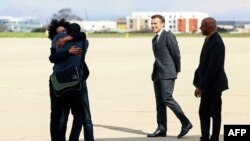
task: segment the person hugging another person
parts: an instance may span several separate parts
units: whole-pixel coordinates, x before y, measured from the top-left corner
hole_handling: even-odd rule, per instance
[[[49,57],[50,62],[54,64],[53,69],[53,73],[57,73],[71,67],[76,67],[82,75],[81,83],[83,87],[79,90],[72,90],[67,92],[60,96],[58,96],[50,79],[50,87],[51,109],[51,121],[50,125],[51,139],[53,141],[66,141],[66,133],[68,117],[70,110],[73,116],[73,122],[69,139],[71,141],[78,141],[81,130],[83,124],[84,126],[84,136],[86,141],[94,141],[93,132],[93,125],[91,119],[86,81],[88,74],[88,69],[82,69],[85,64],[84,68],[87,68],[85,61],[81,58],[85,55],[87,49],[88,43],[86,40],[86,36],[84,32],[80,32],[80,26],[75,23],[70,24],[64,20],[59,21],[52,20],[49,30],[49,37],[52,41],[51,53]]]

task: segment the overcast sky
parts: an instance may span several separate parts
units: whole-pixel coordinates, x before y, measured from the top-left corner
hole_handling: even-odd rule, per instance
[[[84,19],[95,20],[114,20],[119,17],[125,17],[131,15],[131,12],[146,11],[164,11],[168,12],[179,11],[198,11],[208,13],[209,15],[214,17],[218,20],[237,20],[250,21],[250,0],[1,0],[0,11],[0,16],[12,16],[16,17],[23,16],[28,16],[38,18],[42,21],[50,21],[51,16],[59,10],[63,8],[72,8],[72,13],[77,15]]]

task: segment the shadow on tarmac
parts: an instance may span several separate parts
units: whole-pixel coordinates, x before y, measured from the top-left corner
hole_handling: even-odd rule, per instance
[[[199,137],[201,137],[197,135],[193,136],[188,136],[188,135],[180,139],[176,138],[176,136],[159,137],[155,138],[139,137],[134,137],[118,138],[107,138],[99,139],[95,139],[95,141],[199,141]],[[223,135],[220,135],[220,141],[221,141],[225,140],[223,139]],[[83,141],[85,140],[80,140]]]
[[[138,130],[124,127],[112,126],[106,125],[102,125],[96,124],[93,126],[98,127],[100,127],[112,130],[124,132],[129,133],[141,135],[145,135],[145,137],[148,133],[141,131],[143,130]]]
[[[187,135],[179,139],[175,136],[159,137],[154,138],[150,138],[146,137],[148,133],[141,131],[143,130],[138,130],[124,127],[120,127],[116,126],[104,125],[97,124],[93,125],[96,127],[100,127],[105,128],[111,130],[119,131],[129,133],[141,135],[145,135],[145,137],[134,137],[116,138],[107,138],[95,139],[95,141],[199,141],[200,135]],[[220,135],[220,141],[223,141],[224,139],[223,135]],[[83,141],[82,139],[81,141]]]

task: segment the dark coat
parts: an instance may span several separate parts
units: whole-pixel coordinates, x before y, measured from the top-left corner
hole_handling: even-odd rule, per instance
[[[226,74],[224,70],[225,50],[225,47],[222,39],[220,35],[216,32],[207,39],[204,44],[200,55],[200,60],[199,65],[195,72],[193,83],[195,87],[199,88],[203,92],[221,93],[223,91],[227,89],[228,89],[228,80]]]

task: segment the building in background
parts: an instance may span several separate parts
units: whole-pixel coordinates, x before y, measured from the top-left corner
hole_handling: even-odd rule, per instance
[[[165,22],[165,29],[170,31],[174,33],[199,33],[200,29],[199,28],[203,19],[209,15],[206,13],[194,11],[184,12],[148,12],[132,12],[130,17],[129,15],[125,18],[118,18],[113,21],[104,20],[96,21],[88,21],[90,20],[82,21],[69,21],[77,23],[81,26],[82,31],[89,32],[115,32],[119,33],[136,32],[151,32],[151,16],[155,14],[160,14],[164,16],[166,21]],[[35,29],[44,28],[47,26],[42,25],[39,20],[34,18],[28,17],[20,17],[0,16],[0,32],[30,32]],[[250,33],[250,21],[225,21],[217,21],[218,29],[219,32],[242,33]]]
[[[30,32],[35,29],[43,27],[42,26],[42,24],[36,19],[29,17],[20,17],[18,18],[6,16],[0,16],[0,31],[3,32]]]
[[[127,22],[126,18],[117,18],[116,21],[117,27],[117,31],[120,32],[126,32],[127,30]]]
[[[244,28],[242,29],[243,31],[241,32],[246,33],[250,33],[250,21],[249,24],[244,24]],[[240,32],[240,31],[239,30],[239,32]]]
[[[137,31],[147,31],[151,30],[151,16],[157,14],[164,16],[165,20],[165,29],[175,33],[191,33],[200,32],[199,28],[201,24],[202,19],[205,19],[203,18],[208,17],[208,14],[207,13],[192,11],[194,12],[133,12],[132,15],[127,17],[127,29],[130,31],[136,32]]]
[[[117,30],[117,25],[115,21],[69,21],[72,23],[77,23],[81,26],[81,30],[87,32],[112,32]]]
[[[218,21],[217,24],[218,28],[223,31],[225,32],[240,33],[249,33],[250,31],[250,21]]]

